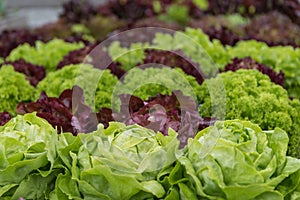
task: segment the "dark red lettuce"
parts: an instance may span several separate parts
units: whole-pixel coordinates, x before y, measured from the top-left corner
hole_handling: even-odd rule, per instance
[[[1,112],[0,115],[0,126],[2,126],[6,124],[11,118],[12,120],[12,115],[8,112]]]
[[[159,131],[166,135],[168,134],[168,129],[171,128],[179,133],[178,137],[181,143],[181,147],[185,146],[189,137],[194,137],[197,132],[207,127],[216,121],[209,118],[202,119],[199,115],[197,110],[197,106],[196,102],[189,97],[185,96],[179,91],[175,91],[170,95],[162,95],[160,94],[155,97],[151,98],[146,101],[144,101],[137,97],[125,94],[120,95],[121,103],[121,108],[119,113],[113,113],[114,119],[118,121],[122,122],[128,125],[134,124],[138,124],[144,127],[150,128],[155,131]]]
[[[4,30],[0,35],[0,57],[4,57],[3,58],[7,57],[14,48],[21,44],[27,43],[33,46],[35,43],[35,41],[40,39],[40,37],[36,34],[31,32],[31,31],[25,29],[21,29],[19,30]]]
[[[35,65],[27,62],[22,59],[12,62],[5,62],[4,64],[0,64],[0,66],[7,65],[11,65],[14,67],[15,71],[25,74],[26,79],[30,82],[31,85],[35,86],[45,77],[46,73],[45,68],[42,66]]]
[[[212,26],[208,28],[203,31],[210,37],[210,40],[216,39],[220,40],[220,42],[224,45],[228,45],[233,46],[239,41],[243,39],[243,38],[232,31],[228,28],[224,26],[218,27],[214,27]]]
[[[251,58],[249,57],[245,57],[247,58],[238,59],[240,58],[234,58],[230,63],[225,66],[225,70],[223,71],[236,71],[240,69],[255,69],[259,71],[264,74],[268,75],[270,77],[271,81],[282,86],[284,86],[284,80],[285,82],[283,70],[282,72],[281,70],[279,73],[277,73],[271,68],[263,64],[261,64],[255,61]]]
[[[19,103],[16,110],[17,114],[24,114],[33,112],[37,112],[37,116],[46,119],[53,127],[57,127],[58,133],[65,132],[70,132],[76,135],[79,133],[88,133],[96,130],[98,123],[102,123],[107,126],[109,121],[112,119],[112,115],[107,110],[103,109],[98,113],[94,113],[89,106],[85,105],[84,101],[83,90],[77,86],[74,86],[72,90],[69,89],[64,91],[59,97],[60,98],[48,97],[43,91],[40,96],[40,97],[36,102],[24,103]]]
[[[126,1],[118,0],[109,0],[106,4],[102,5],[98,8],[98,13],[101,15],[109,16],[114,15],[121,19],[129,20],[130,21],[134,21],[140,19],[154,16],[157,14],[154,10],[152,1],[136,0],[124,0]],[[173,1],[168,0],[164,0],[160,2],[162,10],[164,10],[165,6],[169,4]]]
[[[299,25],[300,25],[300,4],[299,0],[276,0],[276,4],[277,8],[278,11],[283,13],[288,16],[293,22]]]
[[[110,16],[116,16],[121,19],[127,20],[133,22],[141,19],[150,18],[167,12],[169,6],[176,4],[180,6],[188,7],[189,15],[192,17],[197,18],[203,15],[203,13],[197,5],[191,0],[180,1],[178,2],[170,0],[159,0],[160,6],[160,10],[155,10],[153,1],[137,0],[124,0],[126,1],[118,0],[109,0],[106,4],[99,6],[98,11],[99,15]]]
[[[60,13],[60,17],[68,23],[79,23],[85,20],[89,20],[89,19],[97,14],[97,11],[94,5],[87,0],[69,0],[63,4],[63,10],[61,14]]]
[[[217,14],[221,14],[240,13],[249,16],[253,16],[254,14],[263,13],[275,9],[275,5],[274,0],[260,0],[262,1],[254,0],[225,0],[227,1],[221,0],[209,0],[209,7],[207,11],[207,13]]]
[[[60,69],[65,66],[72,64],[79,64],[84,62],[84,60],[88,54],[92,51],[95,46],[94,44],[91,44],[77,50],[75,50],[70,52],[65,56],[63,58],[60,62],[57,67],[57,69]]]
[[[182,53],[182,52],[178,51],[172,52],[173,51],[168,51],[152,49],[146,49],[145,52],[146,56],[144,60],[143,59],[143,64],[154,63],[160,64],[173,68],[177,67],[180,68],[187,74],[195,77],[198,83],[201,84],[204,80],[204,74],[201,72],[199,64],[193,62]]]
[[[102,63],[99,59],[99,55],[96,54],[98,53],[94,53],[90,54],[93,49],[98,45],[96,44],[90,44],[80,49],[69,52],[62,60],[59,64],[58,63],[57,69],[61,69],[65,66],[73,64],[87,63],[92,65],[97,68],[102,69],[106,69],[104,68],[110,69],[112,74],[116,75],[119,79],[120,78],[126,73],[121,67],[120,63],[113,62],[109,56],[106,52],[101,52],[101,56],[102,55],[102,53],[104,58],[100,58],[103,62]],[[86,60],[85,60],[87,56],[90,56],[90,58]],[[108,66],[104,65],[108,64]],[[96,50],[98,50],[97,47]]]

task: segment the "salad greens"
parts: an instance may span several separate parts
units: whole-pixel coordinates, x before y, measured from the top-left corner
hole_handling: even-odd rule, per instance
[[[186,157],[179,158],[179,162],[183,167],[185,171],[184,175],[179,183],[183,183],[187,185],[179,189],[188,188],[193,191],[198,198],[209,199],[247,199],[291,199],[291,196],[298,196],[297,187],[299,187],[299,180],[300,160],[286,155],[288,144],[288,135],[282,129],[276,128],[271,131],[262,131],[259,126],[246,121],[233,120],[223,122],[219,121],[213,126],[206,129],[198,133],[194,139],[190,139],[188,146],[188,152]],[[179,170],[178,166],[172,170]],[[176,175],[173,171],[171,174]]]
[[[236,57],[243,58],[249,56],[258,62],[264,64],[273,68],[276,72],[283,71],[285,75],[285,86],[289,92],[289,96],[293,97],[300,98],[300,79],[299,81],[300,73],[298,67],[300,64],[299,56],[300,58],[300,49],[298,48],[294,49],[293,47],[289,46],[282,46],[268,47],[265,43],[252,40],[250,41],[239,41],[235,47],[227,47],[228,55],[232,58]]]
[[[50,72],[55,70],[58,64],[63,58],[66,55],[71,51],[82,48],[84,46],[82,42],[76,43],[69,43],[64,41],[60,39],[52,39],[52,40],[46,43],[44,43],[40,41],[36,41],[35,46],[36,47],[33,47],[26,43],[18,46],[18,47],[13,50],[12,51],[6,59],[8,61],[15,61],[21,59],[23,59],[28,62],[36,65],[40,65],[45,67],[47,72]]]
[[[187,75],[179,68],[172,69],[167,67],[159,68],[150,66],[145,69],[135,68],[129,71],[125,76],[123,82],[120,82],[116,85],[113,97],[116,97],[121,94],[132,94],[146,101],[150,97],[152,97],[159,93],[171,95],[172,91],[177,90],[182,91],[184,95],[188,95],[196,101],[198,97],[196,96],[200,87],[196,80],[193,76]],[[140,81],[143,80],[143,82]]]
[[[299,70],[296,69],[300,64],[299,58],[300,56],[300,49],[289,46],[279,46],[271,47],[264,43],[253,40],[239,42],[234,46],[223,46],[221,42],[216,39],[210,40],[208,36],[200,29],[186,28],[186,30],[182,32],[178,31],[173,34],[175,35],[157,33],[152,45],[137,43],[133,43],[130,48],[120,47],[120,44],[116,42],[111,45],[109,53],[114,59],[121,54],[125,54],[116,60],[121,61],[122,65],[127,70],[134,67],[137,63],[141,63],[145,57],[142,51],[143,48],[153,48],[165,50],[180,50],[194,62],[200,64],[201,69],[206,77],[212,77],[216,75],[219,69],[223,69],[233,58],[244,58],[249,56],[258,62],[267,65],[273,69],[278,73],[281,69],[285,75],[285,85],[291,97],[300,98],[300,89]],[[137,46],[142,49],[137,50]],[[126,54],[126,52],[131,52]]]
[[[89,134],[81,134],[76,137],[68,134],[61,135],[58,145],[58,152],[64,163],[68,167],[69,173],[58,177],[56,191],[61,191],[56,193],[58,199],[69,199],[68,198],[80,199],[81,195],[85,199],[130,199],[161,198],[165,195],[165,191],[162,185],[156,180],[159,171],[163,168],[172,164],[176,159],[176,150],[180,142],[176,139],[177,133],[170,130],[169,136],[164,136],[160,133],[157,134],[151,130],[136,125],[128,126],[118,123],[111,123],[109,127],[105,130],[101,124],[98,130]]]
[[[60,170],[56,165],[57,154],[56,151],[56,144],[58,140],[58,136],[55,129],[45,120],[38,117],[33,113],[22,116],[17,116],[10,121],[4,126],[0,127],[0,147],[1,151],[0,162],[0,198],[17,199],[24,197],[32,199],[42,199],[49,195],[49,193],[53,187],[56,176]]]
[[[285,86],[289,92],[289,96],[299,98],[300,90],[299,71],[296,67],[300,65],[300,48],[295,49],[289,46],[280,46],[270,47],[264,43],[253,40],[247,41],[239,41],[236,46],[229,46],[223,47],[219,41],[215,39],[210,41],[207,35],[200,29],[194,29],[188,28],[183,33],[194,40],[205,50],[212,60],[219,68],[223,69],[226,64],[229,63],[230,59],[237,57],[242,58],[250,56],[258,62],[264,64],[273,68],[276,72],[283,71],[285,75]],[[176,35],[168,40],[164,39],[171,36],[166,35],[162,38],[159,34],[155,40],[158,43],[165,44],[170,42],[173,46],[169,49],[182,49],[186,55],[190,57],[196,62],[200,63],[203,71],[207,74],[212,74],[212,67],[207,68],[207,66],[200,60],[199,49],[193,52],[190,43],[186,43],[181,39],[184,37],[176,37]]]
[[[14,114],[15,112],[16,106],[17,106],[19,102],[26,101],[30,101],[34,99],[35,90],[25,78],[24,74],[15,71],[13,67],[9,65],[5,65],[0,68],[0,86],[1,90],[0,99],[0,112],[7,111]]]
[[[281,128],[287,132],[291,138],[290,145],[289,154],[300,158],[299,141],[299,133],[297,128],[299,127],[300,123],[299,117],[300,117],[299,105],[300,103],[298,99],[291,100],[288,95],[287,91],[280,86],[272,82],[268,76],[263,74],[256,70],[249,70],[241,69],[234,72],[230,71],[219,74],[216,78],[206,79],[201,87],[201,96],[199,112],[201,116],[219,116],[224,114],[226,119],[241,119],[248,120],[259,125],[264,130],[272,130],[276,127]],[[223,80],[224,87],[226,94],[226,110],[224,109],[212,110],[211,104],[217,105],[224,101],[223,97],[216,95],[212,99],[210,94],[216,94],[220,89],[215,82],[219,81],[219,78]],[[207,88],[207,85],[215,85],[216,87]],[[219,112],[225,112],[220,114]]]
[[[71,89],[75,85],[80,86],[84,91],[84,95],[86,103],[94,109],[97,110],[103,107],[111,107],[111,97],[114,87],[118,80],[115,76],[111,74],[109,70],[99,70],[88,64],[78,64],[66,66],[59,70],[50,73],[38,84],[37,88],[39,92],[45,91],[49,97],[58,97],[63,91],[67,89]]]
[[[300,69],[300,29],[299,0],[274,0],[266,1],[244,0],[161,0],[148,1],[142,0],[110,0],[103,4],[96,6],[87,0],[68,0],[63,4],[58,21],[30,29],[2,30],[0,36],[0,200],[44,200],[79,200],[84,199],[127,200],[198,200],[300,200]]]
[[[262,131],[260,127],[247,121],[234,120],[226,121],[217,121],[214,126],[209,127],[199,132],[194,139],[190,138],[186,149],[180,150],[176,132],[170,129],[167,135],[136,125],[127,125],[112,121],[106,129],[100,123],[96,131],[86,134],[80,133],[76,136],[67,132],[58,133],[46,120],[37,117],[34,112],[13,118],[5,125],[0,127],[0,199],[49,199],[53,200],[76,199],[167,199],[171,200],[188,199],[239,199],[242,195],[244,199],[298,199],[300,190],[300,159],[286,156],[289,138],[286,132],[279,128],[268,131]]]

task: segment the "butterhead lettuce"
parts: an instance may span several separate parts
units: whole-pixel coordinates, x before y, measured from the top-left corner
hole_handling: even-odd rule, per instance
[[[157,134],[151,130],[137,125],[125,126],[124,124],[113,122],[106,130],[100,124],[98,130],[89,134],[80,134],[76,137],[69,134],[65,134],[61,135],[59,145],[58,152],[69,172],[64,175],[59,175],[56,184],[56,194],[57,199],[78,199],[82,197],[86,199],[133,199],[162,198],[166,194],[163,186],[157,180],[158,173],[164,168],[172,164],[176,159],[176,154],[179,143],[176,132],[170,130],[169,135],[164,137],[161,133]]]
[[[270,199],[274,200],[288,198],[292,195],[297,195],[296,191],[297,185],[299,188],[299,180],[300,160],[286,155],[288,143],[288,135],[281,129],[277,128],[271,131],[262,131],[259,126],[245,121],[233,120],[223,122],[219,121],[213,126],[199,132],[195,138],[189,140],[187,156],[179,159],[180,164],[184,166],[186,173],[187,182],[199,198],[210,199],[227,199],[236,200],[241,199],[245,200],[249,199]]]
[[[34,112],[23,116],[18,116],[9,121],[5,126],[0,127],[0,199],[4,198],[13,199],[18,199],[22,197],[26,199],[42,199],[47,198],[54,185],[55,176],[59,173],[60,169],[55,167],[56,157],[57,159],[56,153],[57,133],[48,122],[36,116]]]

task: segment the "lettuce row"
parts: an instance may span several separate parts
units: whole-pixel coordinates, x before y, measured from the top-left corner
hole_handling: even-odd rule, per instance
[[[245,199],[295,199],[299,198],[300,188],[300,160],[286,155],[288,140],[288,136],[286,132],[278,128],[268,131],[262,131],[260,127],[250,122],[237,120],[225,121],[218,121],[215,125],[203,130],[197,134],[195,138],[190,138],[187,147],[182,150],[178,150],[179,142],[177,138],[177,133],[170,129],[168,137],[137,125],[126,126],[122,123],[112,122],[106,130],[100,123],[97,130],[88,134],[80,134],[76,137],[70,133],[57,134],[56,130],[44,120],[32,113],[22,116],[18,116],[14,118],[4,126],[0,127],[0,164],[0,199],[7,199],[78,199],[173,199]]]
[[[83,47],[85,45],[82,43],[69,43],[64,41],[60,39],[52,39],[52,40],[46,43],[44,43],[40,41],[36,41],[35,46],[36,47],[33,47],[26,43],[18,46],[18,47],[13,50],[12,51],[6,59],[8,61],[16,61],[20,59],[23,59],[28,62],[37,65],[44,66],[47,72],[53,71],[57,69],[56,68],[58,64],[63,58],[66,55],[71,51],[79,49]]]
[[[122,64],[126,70],[133,68],[136,65],[143,62],[143,58],[145,58],[145,54],[141,50],[147,48],[152,48],[171,51],[180,50],[193,61],[199,64],[201,69],[206,76],[207,77],[213,77],[218,73],[219,69],[223,69],[232,59],[237,57],[240,58],[250,57],[258,62],[266,65],[278,72],[281,70],[285,73],[285,86],[289,92],[289,96],[299,98],[300,90],[300,71],[297,69],[300,64],[300,49],[289,46],[281,46],[269,47],[267,44],[253,40],[239,42],[234,46],[223,46],[219,40],[215,39],[211,41],[207,35],[200,29],[187,28],[184,32],[177,32],[172,35],[168,34],[157,33],[151,44],[133,43],[129,48],[121,47],[119,43],[113,43],[108,49],[109,54],[113,59]]]
[[[112,123],[106,130],[100,124],[97,131],[87,134],[81,134],[74,136],[70,133],[57,134],[56,130],[44,120],[32,113],[21,116],[17,116],[4,126],[0,128],[0,146],[1,152],[0,161],[0,199],[7,199],[101,199],[136,199],[163,198],[166,193],[162,184],[156,179],[160,170],[173,164],[177,157],[177,151],[179,144],[176,132],[170,130],[168,136],[157,134],[151,130],[136,125],[128,126],[118,123]]]

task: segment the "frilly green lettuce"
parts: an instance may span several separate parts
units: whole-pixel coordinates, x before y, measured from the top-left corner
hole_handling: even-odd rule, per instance
[[[34,95],[35,91],[34,87],[30,85],[29,81],[25,80],[25,78],[24,74],[19,73],[15,71],[13,67],[8,65],[5,65],[1,67],[0,72],[0,86],[1,90],[0,99],[0,112],[7,111],[11,113],[15,114],[16,106],[21,102],[26,101],[30,101],[34,99]]]
[[[256,70],[246,70],[242,69],[235,72],[228,72],[219,74],[216,78],[207,79],[201,87],[200,114],[202,116],[221,116],[223,113],[227,119],[239,119],[248,120],[259,125],[264,130],[272,130],[276,127],[282,128],[284,130],[288,133],[291,139],[290,144],[289,154],[300,158],[299,144],[300,146],[299,134],[300,119],[299,102],[297,99],[293,100],[290,99],[286,90],[280,86],[270,81],[269,77]],[[210,94],[217,94],[220,89],[218,84],[219,78],[223,81],[226,97],[226,109],[219,109],[215,112],[210,105],[217,105],[224,100],[222,96],[215,95],[213,99]],[[211,85],[210,86],[208,90],[207,85]],[[217,87],[211,87],[215,85]]]
[[[15,61],[21,59],[23,59],[28,62],[37,65],[43,66],[45,67],[47,72],[53,71],[57,69],[56,68],[58,64],[63,58],[66,55],[71,51],[79,49],[83,47],[83,43],[69,43],[64,41],[60,39],[52,39],[52,40],[46,43],[39,41],[36,42],[35,47],[33,47],[26,43],[26,44],[19,45],[18,47],[14,49],[6,59],[6,60],[11,61]]]

